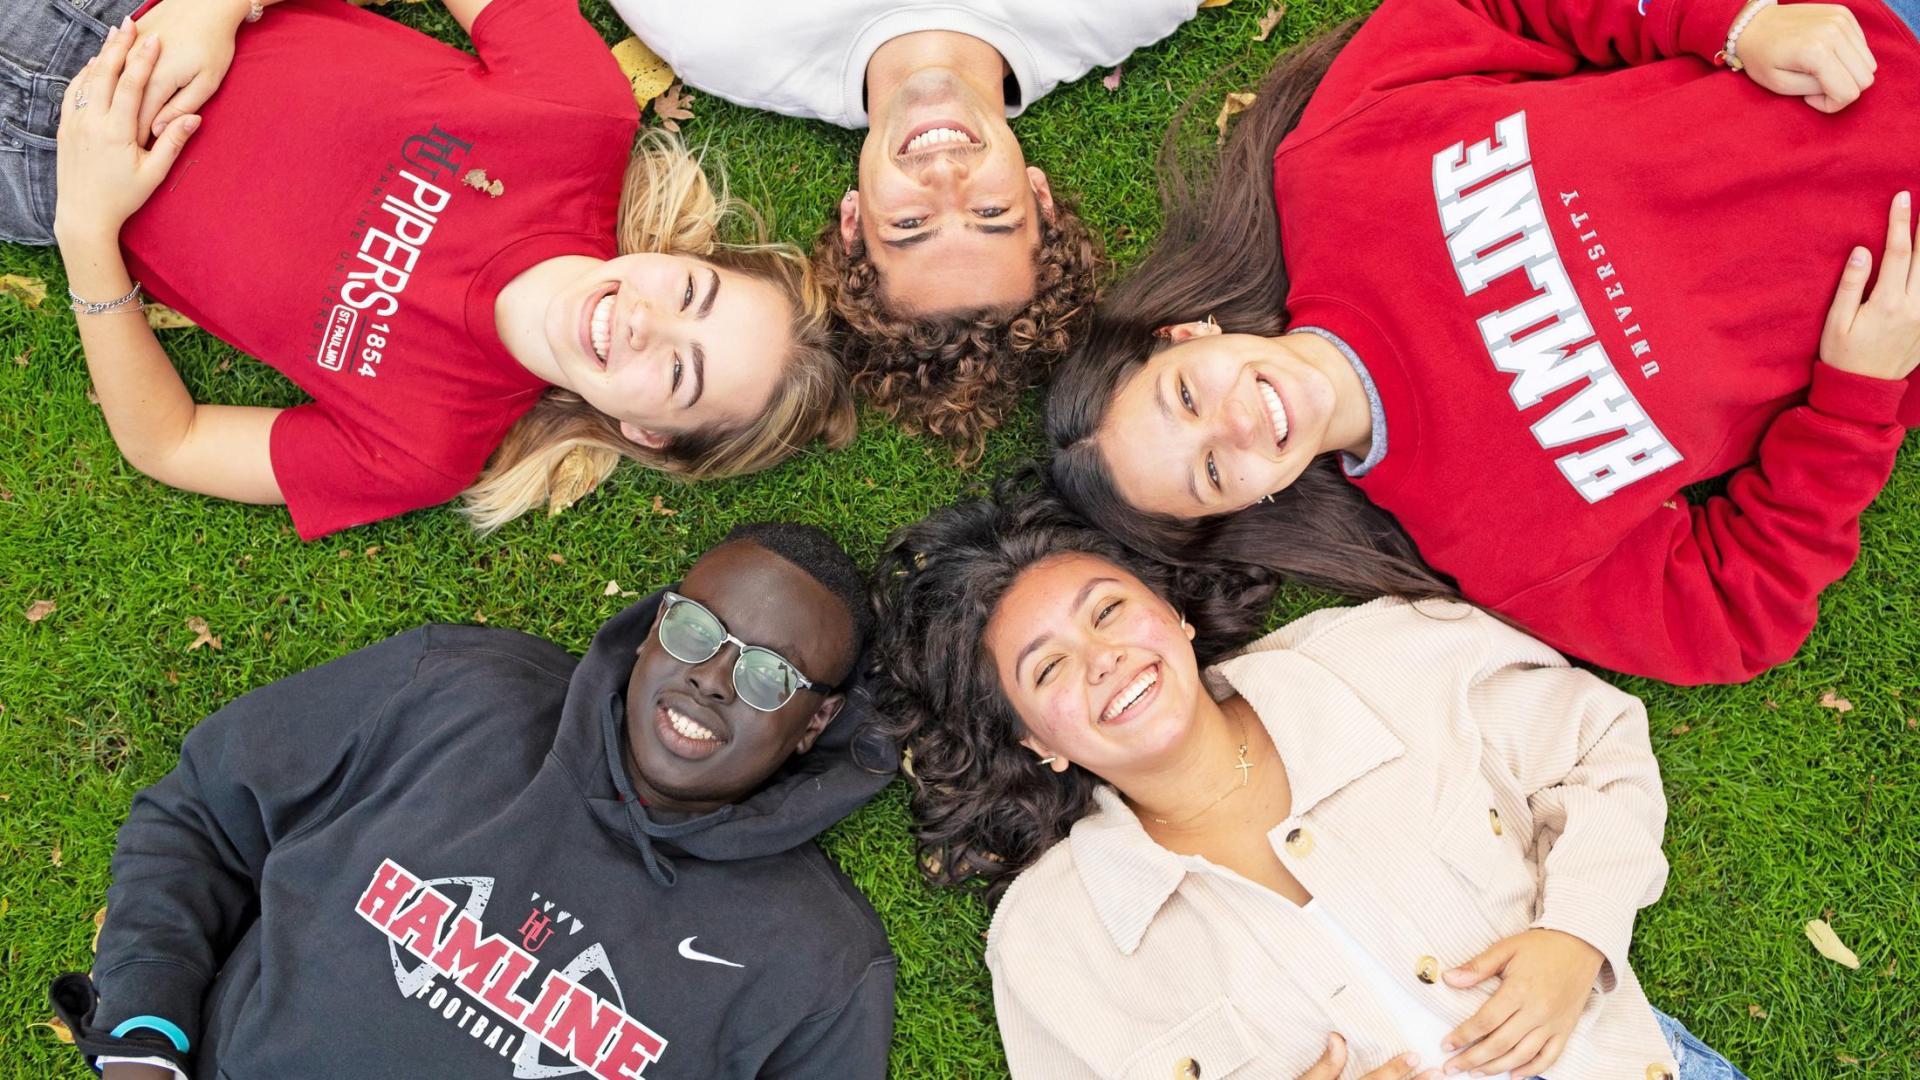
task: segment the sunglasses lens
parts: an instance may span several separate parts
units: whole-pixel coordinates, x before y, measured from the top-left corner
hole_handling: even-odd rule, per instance
[[[751,647],[743,652],[736,667],[736,691],[747,703],[765,711],[773,711],[785,704],[799,690],[798,673],[787,662],[774,653],[755,647]]]
[[[689,602],[679,602],[672,605],[661,622],[659,632],[661,643],[670,655],[685,663],[701,663],[713,656],[725,640],[725,634],[719,622],[707,611]]]

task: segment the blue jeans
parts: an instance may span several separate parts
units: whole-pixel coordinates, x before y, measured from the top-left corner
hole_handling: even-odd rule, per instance
[[[1678,1066],[1677,1080],[1750,1080],[1747,1076],[1724,1057],[1704,1044],[1673,1017],[1655,1009],[1654,1014]]]
[[[98,50],[107,29],[135,10],[141,0],[0,0],[0,240],[41,245],[53,243],[52,228],[56,187],[56,137],[60,107],[71,76]]]
[[[1906,23],[1909,29],[1920,35],[1920,0],[1886,0],[1892,11]]]

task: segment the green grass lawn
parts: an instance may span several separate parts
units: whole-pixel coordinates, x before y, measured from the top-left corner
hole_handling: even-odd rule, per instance
[[[177,493],[139,475],[121,459],[94,404],[55,253],[0,245],[0,272],[44,278],[54,297],[38,308],[0,297],[0,876],[0,1076],[82,1077],[76,1057],[41,1027],[48,978],[86,965],[117,827],[134,793],[170,769],[183,734],[200,718],[244,691],[427,621],[485,622],[541,634],[577,651],[624,601],[604,594],[608,582],[643,590],[673,579],[735,522],[789,518],[820,524],[867,560],[889,530],[981,487],[1036,445],[1032,409],[995,438],[979,467],[955,468],[941,449],[870,420],[856,447],[835,455],[812,454],[757,478],[687,487],[632,469],[561,517],[530,516],[480,540],[449,510],[430,510],[303,545],[279,508],[250,508]],[[1795,660],[1747,686],[1683,690],[1624,679],[1647,700],[1671,805],[1666,849],[1673,869],[1665,898],[1640,918],[1632,959],[1651,998],[1758,1078],[1920,1076],[1920,586],[1920,461],[1910,445],[1886,492],[1864,518],[1865,556],[1824,598],[1820,628]],[[1270,42],[1253,41],[1264,0],[1238,0],[1128,61],[1117,91],[1092,78],[1053,94],[1016,123],[1032,159],[1072,194],[1122,263],[1136,257],[1158,223],[1150,163],[1167,119],[1218,68],[1233,70],[1198,108],[1210,118],[1223,90],[1248,86],[1285,45],[1356,9],[1355,0],[1297,0]],[[930,892],[914,874],[903,787],[896,782],[875,804],[830,833],[825,845],[880,910],[900,959],[895,1074],[915,1078],[1004,1076],[982,953],[986,914],[974,897]],[[740,194],[773,213],[783,236],[804,243],[853,177],[857,134],[726,106],[700,94],[687,133],[725,156]],[[200,400],[291,405],[299,397],[281,377],[195,330],[162,335]],[[1801,927],[1824,916],[1862,960],[1856,972],[1817,956]],[[400,7],[396,16],[453,42],[461,35],[438,5]],[[611,42],[625,34],[602,1],[586,5]],[[204,619],[222,647],[194,649],[190,619]],[[58,607],[38,623],[23,615],[39,599]],[[1326,600],[1293,594],[1288,614]],[[1822,706],[1829,692],[1851,709]]]

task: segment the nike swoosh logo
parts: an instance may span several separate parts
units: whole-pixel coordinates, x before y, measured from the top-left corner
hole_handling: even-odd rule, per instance
[[[700,952],[692,948],[692,944],[696,939],[697,935],[688,937],[679,943],[678,952],[681,957],[691,960],[706,962],[736,968],[745,968],[742,964],[732,962],[715,956]]]

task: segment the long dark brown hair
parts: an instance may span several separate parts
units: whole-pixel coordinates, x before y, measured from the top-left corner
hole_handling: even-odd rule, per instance
[[[1307,583],[1355,598],[1455,596],[1453,584],[1425,565],[1403,529],[1341,476],[1336,457],[1325,455],[1273,499],[1231,514],[1188,520],[1138,511],[1121,498],[1096,442],[1114,394],[1154,353],[1156,328],[1214,317],[1226,332],[1273,336],[1286,332],[1288,278],[1281,251],[1274,187],[1274,150],[1296,125],[1326,71],[1360,24],[1353,19],[1293,48],[1270,70],[1211,166],[1182,163],[1183,134],[1198,97],[1180,111],[1163,142],[1157,166],[1166,222],[1149,255],[1098,306],[1086,340],[1056,378],[1046,406],[1050,479],[1081,514],[1156,558],[1190,569],[1231,566]]]
[[[877,563],[871,587],[877,627],[869,682],[883,727],[909,754],[904,769],[910,777],[922,873],[938,885],[985,883],[989,902],[1091,810],[1098,778],[1075,765],[1060,773],[1041,766],[1020,742],[1027,732],[1001,687],[996,665],[984,642],[986,626],[1008,589],[1024,570],[1049,557],[1069,553],[1093,555],[1126,570],[1182,612],[1195,631],[1195,652],[1204,665],[1257,635],[1272,595],[1272,584],[1241,573],[1194,573],[1147,559],[1077,517],[1030,474],[1001,483],[992,497],[962,502],[894,532]]]

